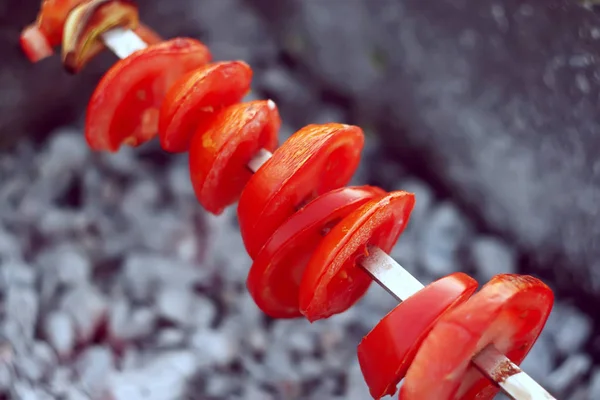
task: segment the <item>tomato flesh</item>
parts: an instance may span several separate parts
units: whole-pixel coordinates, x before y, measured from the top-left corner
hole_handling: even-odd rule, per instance
[[[254,261],[250,270],[247,282],[247,287],[255,302],[262,311],[273,318],[291,318],[303,316],[299,310],[299,288],[302,275],[311,255],[322,239],[325,231],[347,215],[368,201],[385,194],[384,190],[371,186],[345,187],[328,192],[318,197],[294,214],[279,227],[262,249]]]
[[[85,133],[89,146],[95,150],[117,151],[123,143],[134,147],[142,144],[151,139],[157,134],[159,109],[166,93],[173,83],[184,74],[209,62],[211,57],[208,48],[198,41],[187,38],[178,38],[152,45],[136,52],[124,59],[118,61],[103,77],[93,93],[87,109]]]
[[[369,275],[360,267],[356,265],[362,256],[367,255],[367,245],[377,246],[387,253],[389,252],[406,226],[415,202],[413,194],[402,191],[394,191],[379,199],[370,201],[341,220],[319,244],[306,268],[300,287],[300,310],[310,322],[345,311],[364,295],[372,281]]]
[[[202,123],[223,108],[238,102],[249,92],[252,76],[252,70],[246,63],[238,61],[209,64],[185,75],[176,82],[167,94],[160,110],[159,133],[161,145],[164,150],[171,152],[182,152],[188,150],[191,138]]]
[[[52,55],[54,52],[45,35],[39,29],[36,25],[31,25],[23,30],[20,36],[20,46],[30,62],[34,63]]]
[[[271,158],[263,164],[250,180],[241,195],[238,207],[238,216],[241,234],[248,253],[253,260],[264,244],[277,228],[301,206],[319,195],[340,187],[349,182],[358,165],[365,136],[359,127],[333,123],[319,125],[308,125],[294,134],[276,150]]]
[[[215,215],[221,214],[225,208],[235,202],[252,176],[251,172],[247,165],[254,155],[262,148],[272,151],[277,147],[277,138],[281,122],[277,108],[273,102],[265,101],[255,101],[231,106],[216,114],[209,124],[210,128],[206,131],[203,126],[196,133],[191,141],[189,161],[191,180],[197,199],[204,208]]]
[[[358,346],[358,358],[365,381],[369,387],[371,395],[376,399],[395,393],[398,384],[404,377],[420,345],[439,318],[447,312],[467,300],[475,291],[478,285],[476,280],[463,273],[453,273],[430,284],[397,306],[380,321],[363,339]]]
[[[88,0],[43,0],[41,6],[36,22],[36,24],[40,31],[45,37],[51,47],[56,47],[62,43],[63,30],[65,22],[71,10],[80,4],[84,3]]]
[[[496,276],[477,293],[468,300],[443,316],[433,328],[419,349],[413,363],[410,367],[400,393],[402,400],[430,399],[492,399],[499,390],[470,363],[473,356],[490,344],[516,364],[520,364],[536,341],[543,328],[551,310],[553,302],[553,292],[538,279],[528,276],[507,274]]]

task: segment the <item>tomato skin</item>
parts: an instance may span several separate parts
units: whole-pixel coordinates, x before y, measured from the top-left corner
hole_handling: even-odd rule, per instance
[[[371,394],[376,399],[395,393],[398,384],[404,377],[420,345],[439,318],[447,312],[465,301],[474,293],[478,286],[477,281],[463,273],[453,273],[430,284],[398,305],[379,322],[362,340],[358,346],[357,353],[362,372]]]
[[[192,137],[204,120],[208,119],[223,108],[239,102],[249,91],[252,77],[252,70],[245,62],[237,61],[210,64],[184,75],[170,88],[160,109],[159,134],[161,145],[164,150],[171,152],[182,152],[187,151]]]
[[[301,129],[284,142],[251,178],[241,195],[238,207],[238,217],[242,237],[248,253],[253,260],[264,244],[277,228],[303,204],[326,192],[343,186],[349,182],[358,165],[365,136],[359,127],[333,123],[319,125],[309,125]]]
[[[151,28],[140,22],[138,26],[134,31],[144,42],[150,45],[156,44],[162,42],[163,40],[161,36]]]
[[[490,344],[516,364],[520,364],[536,341],[544,326],[551,310],[553,302],[553,293],[544,283],[530,276],[503,274],[493,278],[468,300],[443,316],[433,328],[419,349],[413,363],[409,369],[400,393],[400,398],[404,400],[457,398],[463,400],[482,399],[492,399],[498,391],[470,362],[472,357]],[[431,368],[431,362],[435,362],[436,368]]]
[[[46,37],[39,29],[36,25],[31,25],[23,30],[20,36],[20,46],[30,62],[35,63],[54,54],[54,52]]]
[[[136,147],[151,139],[157,134],[159,108],[168,89],[181,75],[209,63],[211,56],[208,48],[197,40],[186,38],[178,38],[153,45],[138,51],[114,64],[103,77],[93,93],[87,108],[85,133],[88,144],[94,150],[117,151],[123,143]]]
[[[347,216],[329,232],[319,245],[306,268],[300,287],[300,311],[311,322],[345,311],[364,295],[372,281],[369,275],[360,267],[356,265],[362,256],[367,255],[367,245],[379,246],[385,253],[389,252],[406,226],[415,203],[414,194],[401,191],[394,191],[379,199],[370,201]]]
[[[302,316],[299,310],[299,292],[300,280],[310,256],[323,238],[323,230],[329,227],[368,201],[382,196],[386,193],[381,189],[369,185],[359,187],[345,187],[328,192],[318,197],[294,214],[277,229],[259,253],[251,267],[247,281],[247,287],[255,302],[262,311],[273,318],[293,318]]]
[[[45,36],[51,47],[55,47],[61,44],[62,40],[64,24],[71,10],[77,6],[88,1],[86,0],[43,0],[36,22],[39,29]]]
[[[216,114],[207,124],[210,128],[199,127],[191,142],[189,160],[191,181],[197,198],[202,206],[208,211],[216,215],[221,214],[225,208],[236,201],[253,174],[247,166],[252,157],[262,148],[272,151],[277,147],[278,141],[277,136],[281,125],[281,121],[277,108],[273,102],[267,101],[255,101],[247,103],[237,104],[229,107]]]

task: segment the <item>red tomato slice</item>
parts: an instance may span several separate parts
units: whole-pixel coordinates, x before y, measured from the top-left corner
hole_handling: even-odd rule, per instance
[[[381,189],[369,186],[360,187],[345,187],[328,192],[316,198],[290,217],[271,237],[259,253],[250,270],[247,282],[247,286],[258,307],[268,315],[274,318],[290,318],[302,316],[299,310],[299,287],[304,269],[316,247],[323,238],[324,232],[367,201],[383,196],[385,192]]]
[[[88,0],[43,0],[36,21],[36,25],[41,33],[45,36],[50,46],[53,47],[60,45],[62,42],[63,30],[65,22],[71,10],[80,4],[84,3]]]
[[[478,286],[477,281],[463,273],[453,273],[430,284],[397,306],[380,321],[371,332],[366,335],[358,346],[358,359],[366,382],[370,389],[371,396],[376,399],[395,393],[398,384],[404,377],[420,345],[439,318],[447,312],[465,301],[474,293]]]
[[[496,276],[471,298],[442,317],[434,327],[422,344],[406,376],[400,395],[403,400],[442,399],[492,399],[498,391],[470,362],[473,356],[490,344],[516,364],[520,364],[536,341],[543,328],[551,310],[553,302],[553,292],[543,283],[534,277],[507,274]],[[435,368],[430,367],[435,363]]]
[[[30,25],[21,32],[20,39],[20,46],[30,62],[35,63],[54,54],[53,49],[46,37],[37,25]]]
[[[249,255],[254,259],[264,244],[277,228],[301,206],[319,195],[342,186],[349,182],[358,165],[365,136],[359,127],[333,123],[319,125],[308,125],[292,135],[250,179],[239,200],[238,213],[241,234]]]
[[[53,54],[53,47],[60,45],[62,42],[63,28],[70,11],[78,5],[88,0],[43,0],[35,23],[28,26],[21,32],[20,39],[20,44],[23,51],[31,62],[37,62]]]
[[[249,92],[252,76],[252,70],[246,63],[238,61],[222,62],[208,65],[184,75],[170,89],[167,94],[160,110],[159,131],[161,145],[164,150],[171,152],[182,152],[188,150],[190,141],[194,133],[203,120],[209,119],[212,115],[227,106],[237,103]]]
[[[150,28],[144,24],[140,22],[138,26],[134,31],[144,42],[150,45],[159,43],[163,41],[160,35]]]
[[[413,194],[402,191],[395,191],[378,200],[372,200],[350,214],[334,227],[320,243],[306,268],[300,287],[300,310],[310,322],[343,312],[350,307],[364,295],[372,280],[364,270],[356,265],[360,256],[367,254],[367,245],[378,246],[386,253],[390,251],[407,224],[415,202]]]
[[[123,143],[136,147],[155,137],[158,129],[158,115],[160,106],[167,91],[176,80],[189,71],[202,66],[210,61],[210,53],[206,46],[196,40],[187,38],[178,38],[157,44],[136,52],[124,59],[120,60],[105,74],[96,88],[88,105],[86,123],[86,138],[91,148],[97,150],[117,151]]]
[[[210,128],[206,132],[204,127],[200,128],[191,141],[189,160],[191,180],[197,198],[204,208],[215,215],[221,214],[225,208],[236,201],[253,174],[247,165],[254,155],[262,148],[272,151],[277,147],[277,137],[281,122],[277,108],[272,101],[255,101],[229,106],[214,117],[209,124]]]

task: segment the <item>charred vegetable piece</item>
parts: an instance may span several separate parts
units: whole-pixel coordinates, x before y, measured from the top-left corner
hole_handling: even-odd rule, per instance
[[[62,59],[65,69],[72,73],[77,73],[94,57],[105,49],[100,36],[104,33],[116,27],[121,27],[127,29],[136,29],[139,23],[138,8],[132,0],[90,0],[75,7],[69,14],[65,22],[62,44]]]

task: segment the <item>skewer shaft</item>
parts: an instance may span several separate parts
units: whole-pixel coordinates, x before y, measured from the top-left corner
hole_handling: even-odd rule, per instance
[[[496,349],[491,344],[474,357],[472,361],[477,368],[503,391],[514,400],[556,400],[541,386]],[[421,283],[392,258],[382,250],[376,247],[369,247],[369,256],[363,259],[361,265],[378,284],[400,302],[415,294],[424,287]],[[110,49],[120,58],[124,58],[136,51],[144,48],[148,45],[132,31],[120,28],[116,28],[101,35],[105,44]],[[248,168],[255,173],[272,155],[269,151],[261,149],[249,163]]]

